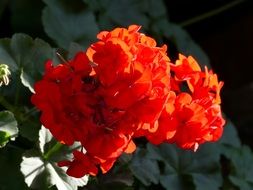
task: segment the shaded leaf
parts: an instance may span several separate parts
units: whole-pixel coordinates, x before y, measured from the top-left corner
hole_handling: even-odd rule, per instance
[[[78,43],[72,42],[70,45],[68,52],[68,58],[71,59],[75,57],[73,56],[75,56],[77,52],[84,51],[86,50],[80,45]]]
[[[3,111],[1,112],[0,113],[0,147],[2,147],[6,145],[10,139],[13,140],[15,140],[15,138],[18,134],[17,122],[14,117],[14,116],[11,112],[7,111]]]
[[[134,181],[133,182],[133,177],[131,173],[125,169],[124,171],[112,173],[108,175],[108,174],[105,175],[101,177],[103,182],[103,183],[108,185],[108,184],[112,186],[115,184],[119,184],[119,185],[121,184],[123,186],[132,186]]]
[[[33,40],[32,38],[26,35],[22,34],[17,34],[12,37],[10,44],[11,42],[12,55],[14,58],[19,69],[21,69],[21,76],[23,84],[27,87],[32,88],[35,81],[39,80],[41,77],[44,71],[44,64],[46,60],[51,59],[54,55],[54,50],[47,43],[42,40],[38,39]],[[28,78],[29,76],[29,80],[24,80]],[[27,77],[22,77],[25,75]],[[25,81],[26,83],[23,82]]]
[[[146,8],[145,12],[152,18],[149,18],[153,20],[156,19],[162,19],[167,17],[167,12],[166,7],[163,1],[161,0],[147,0],[149,1],[145,1],[144,0],[143,5],[146,4],[147,7]]]
[[[172,175],[167,176],[169,175],[161,175],[160,178],[160,182],[162,186],[166,189],[171,190],[169,189],[178,190],[190,190],[193,188],[187,184],[185,184],[185,181],[187,176],[180,176],[176,174],[170,174]]]
[[[241,146],[243,147],[239,148],[230,147],[231,151],[230,152],[229,159],[231,160],[232,164],[232,171],[229,177],[232,183],[240,188],[240,190],[249,190],[253,188],[253,164],[252,166],[253,160],[253,154],[251,150],[248,146]]]
[[[79,1],[76,1],[76,4],[71,4],[67,1],[61,0],[44,0],[47,6],[43,11],[42,19],[44,27],[44,29],[48,35],[50,37],[61,47],[67,49],[71,42],[76,42],[80,44],[85,47],[86,47],[95,39],[98,32],[98,28],[93,13],[85,7],[85,4]]]
[[[163,163],[164,167],[161,168],[160,179],[161,184],[167,189],[171,189],[171,188],[176,190],[187,189],[194,185],[197,190],[205,189],[212,190],[217,190],[221,186],[222,182],[222,178],[220,172],[219,161],[219,157],[220,153],[218,145],[210,144],[202,145],[199,150],[195,153],[191,151],[182,150],[173,145],[167,144],[162,144],[159,146],[155,146],[148,143],[149,157],[154,158]],[[175,186],[169,186],[168,182]]]
[[[147,16],[142,12],[143,10],[142,6],[145,5],[142,1],[128,0],[111,0],[109,1],[107,0],[104,4],[106,8],[104,13],[100,15],[99,19],[100,23],[105,23],[105,19],[107,20],[111,20],[111,22],[117,25],[122,26],[127,26],[133,24],[137,24],[145,26],[147,26],[149,21],[148,20]],[[125,12],[124,13],[124,14],[121,13]]]
[[[45,61],[54,57],[54,50],[47,43],[42,40],[38,39],[33,40],[32,38],[27,35],[23,34],[16,34],[10,39],[0,39],[0,62],[8,65],[12,73],[17,72],[21,75],[21,80],[26,87],[28,87],[33,92],[32,88],[35,81],[41,78],[44,70],[44,63]]]
[[[147,186],[151,184],[152,183],[157,184],[159,181],[159,176],[160,172],[159,171],[159,167],[157,161],[153,159],[148,157],[147,152],[145,149],[141,149],[137,150],[132,159],[129,166],[132,172],[143,184]]]
[[[232,183],[238,187],[239,187],[240,190],[252,190],[253,188],[253,183],[245,181],[245,180],[240,178],[239,176],[239,178],[234,176],[230,176],[229,178]]]
[[[44,62],[49,59],[53,59],[55,56],[55,50],[51,48],[49,44],[48,44],[42,40],[38,39],[33,40],[30,36],[23,34],[16,34],[10,39],[0,39],[0,62],[8,65],[11,71],[11,80],[10,84],[7,88],[3,88],[1,95],[5,97],[10,102],[18,106],[18,110],[23,113],[25,113],[25,108],[30,107],[30,100],[31,92],[34,92],[33,87],[35,81],[40,80],[44,71]],[[20,127],[20,134],[25,137],[32,141],[35,141],[39,130],[39,125],[31,125],[27,122]],[[30,91],[26,90],[29,89]]]
[[[227,122],[224,128],[223,134],[221,139],[220,142],[221,144],[228,145],[239,148],[241,145],[241,143],[237,133],[237,131],[233,123],[229,120],[227,120]]]

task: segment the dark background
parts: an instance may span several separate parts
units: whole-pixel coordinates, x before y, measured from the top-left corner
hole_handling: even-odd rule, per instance
[[[223,105],[223,109],[225,113],[235,124],[239,132],[240,137],[243,142],[253,147],[253,68],[253,17],[253,0],[245,0],[235,6],[220,13],[191,24],[184,27],[192,37],[205,51],[209,57],[214,70],[225,83],[222,93]],[[50,41],[43,30],[40,18],[41,12],[36,10],[41,10],[45,4],[39,0],[35,0],[30,5],[32,11],[25,14],[35,15],[25,22],[22,19],[23,13],[14,19],[17,23],[14,28],[11,23],[11,11],[8,7],[4,9],[0,18],[0,37],[11,37],[13,33],[20,32],[26,33],[34,37],[40,37],[46,40]],[[168,0],[164,0],[167,7],[170,21],[179,24],[196,16],[201,15],[234,1],[228,0]],[[21,4],[27,0],[16,0]],[[21,11],[18,7],[13,11]],[[7,2],[9,0],[0,0]]]

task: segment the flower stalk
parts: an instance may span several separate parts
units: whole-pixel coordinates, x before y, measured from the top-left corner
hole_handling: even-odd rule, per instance
[[[59,143],[61,142],[56,142],[53,147],[49,149],[43,156],[43,157],[45,160],[49,160],[53,154],[54,155],[56,153],[62,148],[63,144]]]

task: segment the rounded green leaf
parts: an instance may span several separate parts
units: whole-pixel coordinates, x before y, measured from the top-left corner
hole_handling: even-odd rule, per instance
[[[67,1],[61,0],[44,0],[47,6],[43,11],[42,19],[44,27],[44,29],[48,35],[50,37],[61,47],[67,49],[69,48],[71,42],[76,42],[80,44],[86,48],[91,42],[95,40],[98,32],[98,27],[95,20],[95,17],[92,11],[88,10],[84,3],[78,1],[78,3],[71,3]]]
[[[17,122],[14,117],[14,116],[11,112],[7,111],[4,111],[0,112],[0,147],[1,147],[5,146],[7,142],[11,139],[11,140],[15,140],[15,138],[18,134]]]
[[[55,150],[54,155],[50,155],[45,160],[45,155],[53,148],[56,141],[52,136],[49,130],[42,126],[42,127],[39,133],[39,147],[40,151],[32,150],[25,153],[22,158],[21,167],[21,171],[25,177],[25,181],[28,186],[32,188],[40,188],[44,185],[46,189],[47,188],[55,185],[58,190],[77,190],[78,186],[82,186],[86,185],[88,181],[88,177],[87,175],[81,178],[76,178],[66,175],[66,167],[61,167],[57,166],[57,161],[65,160],[67,157],[71,157],[70,153],[74,149],[79,147],[72,147],[74,146],[68,147],[66,146],[61,149]]]
[[[229,178],[232,183],[237,186],[240,187],[241,190],[249,190],[253,188],[253,164],[252,166],[253,160],[253,154],[250,148],[250,147],[243,145],[245,146],[243,146],[239,148],[234,147],[230,147],[231,151],[230,149],[229,159],[230,159],[232,164],[231,171]]]
[[[233,123],[229,120],[227,120],[227,122],[224,128],[223,135],[220,141],[221,144],[226,145],[227,145],[239,148],[241,145],[241,143],[235,127]]]
[[[10,81],[11,81],[7,88],[2,88],[1,94],[7,101],[19,106],[17,110],[25,114],[26,114],[26,110],[31,106],[30,100],[31,92],[34,92],[33,88],[35,81],[41,79],[44,71],[44,64],[46,60],[55,58],[55,50],[47,43],[42,40],[38,39],[33,40],[30,36],[23,34],[14,34],[11,39],[0,39],[0,62],[8,65],[11,72]],[[27,138],[32,141],[35,141],[37,137],[39,129],[39,123],[32,124],[30,123],[26,122],[22,123],[22,127],[20,127],[20,133],[23,137]],[[17,118],[20,123],[19,117],[17,117]]]
[[[148,143],[147,148],[148,153],[147,154],[149,159],[154,159],[161,164],[160,171],[159,173],[152,173],[159,176],[160,183],[167,189],[180,190],[184,190],[186,187],[191,190],[194,186],[196,190],[208,189],[206,190],[217,190],[222,184],[222,179],[219,162],[220,154],[220,149],[219,144],[209,144],[201,145],[199,149],[196,153],[192,151],[183,150],[179,148],[174,145],[168,144],[163,144],[156,146],[149,144]]]
[[[0,131],[0,147],[2,147],[6,145],[9,140],[10,136],[9,133],[2,131]]]
[[[148,157],[147,152],[145,149],[138,149],[134,155],[131,162],[130,163],[130,169],[135,176],[145,185],[148,186],[152,184],[150,183],[158,184],[159,180],[159,173],[160,175],[159,167],[157,161],[153,159]]]
[[[44,71],[44,65],[45,61],[54,57],[55,50],[51,48],[49,44],[40,39],[33,40],[30,36],[23,34],[16,34],[10,39],[0,39],[0,62],[8,65],[12,73],[19,73],[21,81],[23,85],[29,88],[31,92],[35,92],[33,90],[34,81],[40,80]]]

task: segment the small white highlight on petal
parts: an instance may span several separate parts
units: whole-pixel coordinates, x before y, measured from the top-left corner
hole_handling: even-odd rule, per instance
[[[195,142],[194,147],[193,151],[194,150],[195,153],[199,147],[199,143]]]

